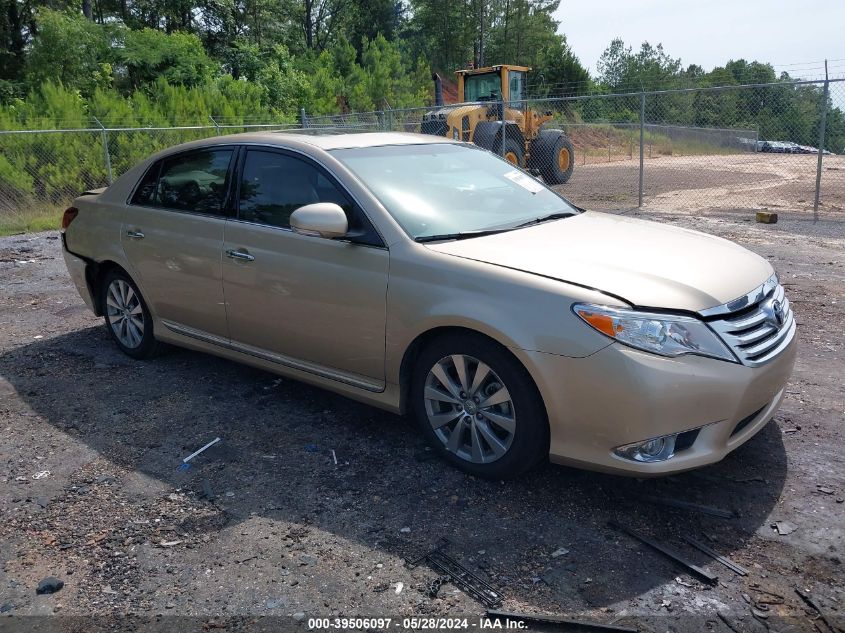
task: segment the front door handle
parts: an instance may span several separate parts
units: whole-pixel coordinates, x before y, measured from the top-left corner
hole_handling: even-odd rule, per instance
[[[125,234],[129,237],[133,239],[142,239],[145,237],[144,233],[140,231],[130,230]]]
[[[239,250],[227,250],[226,254],[229,258],[244,261],[254,261],[255,257],[247,252]]]

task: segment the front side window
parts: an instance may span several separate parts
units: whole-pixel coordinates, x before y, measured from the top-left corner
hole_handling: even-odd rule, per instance
[[[563,198],[536,179],[490,152],[470,146],[444,143],[388,146],[332,150],[332,155],[343,163],[362,180],[409,235],[415,239],[444,234],[513,229],[524,223],[554,214],[574,215],[578,211]]]
[[[229,166],[233,153],[231,149],[198,150],[163,159],[149,169],[140,183],[132,199],[132,203],[142,205],[190,212],[220,215],[224,213],[227,188],[227,177]]]
[[[244,221],[282,228],[290,228],[290,215],[299,207],[318,202],[331,202],[341,207],[346,214],[349,227],[348,239],[358,244],[383,247],[383,242],[374,228],[352,201],[322,170],[312,163],[290,155],[269,150],[249,149],[246,154],[240,185],[238,218]]]
[[[246,155],[240,189],[239,216],[241,220],[285,228],[290,227],[290,214],[299,207],[318,202],[334,202],[343,208],[349,217],[351,206],[345,196],[311,164],[295,157],[271,151],[249,150]]]

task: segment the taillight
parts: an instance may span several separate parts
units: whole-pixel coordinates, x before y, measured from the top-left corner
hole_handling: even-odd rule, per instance
[[[61,227],[62,230],[65,230],[77,216],[80,210],[74,207],[70,207],[65,210],[62,218]]]

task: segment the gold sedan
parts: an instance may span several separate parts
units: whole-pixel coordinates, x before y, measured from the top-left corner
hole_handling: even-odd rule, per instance
[[[716,462],[757,433],[776,413],[795,359],[795,321],[781,285],[768,261],[728,241],[700,233],[634,219],[581,210],[525,172],[475,146],[429,136],[385,133],[321,136],[265,133],[220,137],[173,147],[138,164],[107,188],[78,197],[63,218],[64,254],[70,274],[88,306],[103,317],[116,346],[137,359],[152,356],[163,343],[204,351],[314,384],[394,412],[414,415],[426,437],[445,459],[471,474],[497,478],[517,475],[544,460],[639,476],[670,473]]]

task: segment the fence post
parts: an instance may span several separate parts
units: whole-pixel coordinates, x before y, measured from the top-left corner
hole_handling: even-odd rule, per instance
[[[300,125],[302,129],[304,129],[308,128],[308,119],[305,108],[303,107],[300,111]]]
[[[221,134],[220,127],[216,121],[213,116],[209,115],[209,118],[212,122],[215,128],[216,134],[218,136]]]
[[[500,102],[500,107],[501,137],[501,144],[500,153],[503,158],[506,153],[506,124],[505,105],[505,101],[502,99]]]
[[[639,178],[638,201],[638,208],[642,208],[643,204],[644,184],[644,136],[645,114],[645,92],[640,92],[640,117],[639,126],[640,130],[639,147]]]
[[[112,170],[108,145],[108,134],[105,127],[103,125],[96,117],[92,115],[93,120],[101,127],[101,136],[103,145],[104,157],[104,163],[106,168],[108,184],[111,185],[113,182]]]
[[[822,172],[824,146],[826,127],[826,122],[829,94],[829,80],[827,70],[827,60],[825,60],[825,80],[823,92],[820,125],[818,147],[818,153],[816,177],[814,207],[814,222],[818,222],[818,211],[820,200],[821,174]]]

